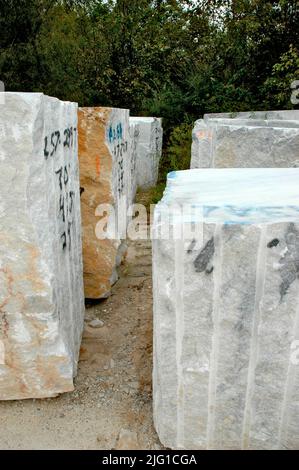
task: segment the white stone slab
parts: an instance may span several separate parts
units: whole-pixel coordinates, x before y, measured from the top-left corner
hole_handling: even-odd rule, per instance
[[[130,134],[130,150],[131,166],[129,174],[129,183],[128,185],[131,191],[130,200],[130,204],[133,204],[135,200],[137,189],[137,170],[138,150],[138,146],[140,134],[140,127],[138,123],[130,121],[130,128],[129,126]]]
[[[272,120],[288,120],[286,121],[295,120],[299,120],[299,110],[276,110],[274,111],[250,111],[246,112],[224,113],[209,113],[205,114],[204,119],[208,120],[216,118],[243,119],[249,119]]]
[[[129,122],[139,124],[139,140],[137,148],[137,184],[139,188],[146,189],[155,186],[158,179],[159,165],[162,153],[162,146],[163,136],[162,121],[160,118],[146,117],[131,117]]]
[[[77,151],[77,104],[65,102],[36,93],[5,93],[5,106],[1,106],[0,125],[0,239],[0,340],[4,346],[4,360],[0,365],[0,400],[48,397],[73,390],[73,378],[76,372],[83,325],[84,307],[82,264],[80,199]]]
[[[156,206],[153,229],[154,356],[153,388],[155,425],[163,446],[177,449],[299,449],[299,370],[298,365],[299,345],[299,295],[299,169],[203,169],[170,173],[163,200]],[[168,223],[177,236],[175,240],[166,238]],[[187,227],[191,220],[194,233],[187,233]],[[195,212],[193,216],[187,210],[190,204]],[[178,229],[184,230],[182,238]],[[297,343],[297,357],[294,350]]]
[[[206,119],[196,121],[192,135],[192,145],[191,168],[220,168],[243,167],[299,167],[299,121],[250,119],[246,116],[242,119],[232,119],[216,117],[212,119]]]

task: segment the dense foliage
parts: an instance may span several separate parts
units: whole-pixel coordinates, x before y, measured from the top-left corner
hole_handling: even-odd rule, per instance
[[[135,114],[159,115],[163,117],[166,131],[166,152],[163,164],[180,168],[188,166],[186,147],[188,140],[186,132],[193,120],[208,112],[262,109],[292,108],[290,83],[299,77],[299,0],[115,0],[0,0],[0,78],[5,84],[6,90],[25,91],[40,91],[63,99],[78,101],[80,105],[103,105],[127,107]],[[182,159],[178,158],[181,147]]]

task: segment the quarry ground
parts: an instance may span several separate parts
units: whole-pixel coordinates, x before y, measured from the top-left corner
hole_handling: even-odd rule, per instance
[[[75,382],[75,391],[58,397],[44,400],[31,400],[0,403],[0,449],[162,449],[153,427],[152,412],[151,378],[152,370],[152,290],[151,267],[151,241],[130,241],[128,245],[128,255],[120,270],[120,279],[113,288],[111,297],[104,301],[87,307],[83,340],[78,375]],[[95,319],[103,320],[104,326],[96,328],[89,325]]]

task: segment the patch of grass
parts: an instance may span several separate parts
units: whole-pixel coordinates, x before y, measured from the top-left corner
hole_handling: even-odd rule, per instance
[[[165,182],[160,182],[162,183],[158,183],[155,187],[150,188],[146,190],[139,189],[137,192],[136,198],[136,202],[137,204],[141,204],[145,206],[148,213],[150,210],[150,205],[153,204],[157,204],[162,198],[165,187]]]

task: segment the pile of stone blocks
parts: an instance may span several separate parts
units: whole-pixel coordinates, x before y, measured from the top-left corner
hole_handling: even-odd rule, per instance
[[[154,358],[154,421],[161,441],[167,448],[181,449],[299,449],[299,304],[298,300],[299,282],[299,169],[277,169],[206,169],[175,172],[169,175],[167,187],[162,200],[156,207],[153,228]]]
[[[0,160],[1,164],[0,183],[0,303],[0,400],[50,397],[73,389],[73,378],[76,373],[84,316],[83,271],[82,264],[80,201],[77,148],[77,107],[75,103],[65,102],[37,93],[5,93],[5,103],[1,105],[0,124]]]
[[[105,298],[110,294],[111,286],[118,280],[117,269],[125,251],[125,245],[128,209],[133,197],[131,182],[131,145],[129,125],[129,110],[113,108],[79,108],[79,145],[80,183],[82,215],[84,278],[85,297],[91,299]],[[100,230],[106,225],[112,227],[113,233],[108,230],[106,238],[101,238]]]
[[[137,148],[137,186],[143,189],[147,189],[156,185],[158,180],[159,165],[162,153],[162,146],[163,136],[162,121],[160,118],[146,117],[130,117],[130,123],[139,124],[139,138]]]
[[[241,167],[299,167],[299,111],[278,111],[247,113],[238,113],[234,115],[226,114],[206,114],[203,119],[196,121],[192,135],[192,145],[191,168],[218,168]]]

